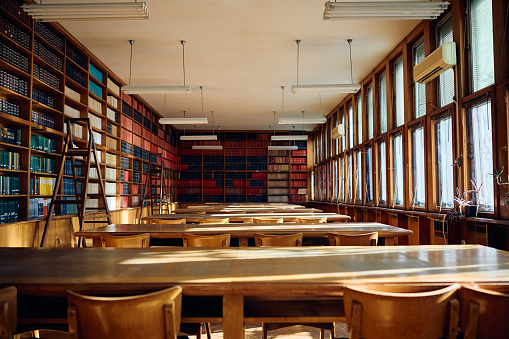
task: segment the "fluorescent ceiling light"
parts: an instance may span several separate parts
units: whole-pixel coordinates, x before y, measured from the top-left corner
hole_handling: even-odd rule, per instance
[[[329,93],[356,93],[360,88],[360,84],[327,84],[321,85],[323,84],[317,85],[292,85],[292,91],[291,89],[292,94],[306,94]]]
[[[274,136],[274,135],[270,137],[272,141],[298,141],[307,140],[309,136],[305,135],[282,135]]]
[[[298,146],[268,146],[268,150],[298,150]]]
[[[208,124],[208,119],[206,118],[163,118],[159,120],[160,125],[161,124],[170,124],[174,125],[181,124]]]
[[[435,19],[445,11],[450,3],[445,1],[381,1],[379,2],[326,2],[323,16],[323,20],[337,20],[360,19],[370,20],[374,19],[411,20]]]
[[[204,150],[222,150],[223,148],[223,146],[219,145],[214,145],[210,146],[204,145],[195,145],[191,147],[193,148],[191,149]]]
[[[123,86],[122,89],[126,94],[141,94],[146,93],[155,94],[176,93],[191,93],[191,85],[185,86],[174,86],[156,85],[154,86]]]
[[[22,5],[23,10],[34,19],[39,21],[48,22],[71,20],[138,20],[149,19],[150,15],[146,2],[118,2],[114,3],[70,3],[48,4],[28,4]]]
[[[184,136],[180,136],[180,140],[217,140],[217,135],[182,135]]]
[[[279,118],[279,124],[289,124],[293,125],[308,124],[322,124],[326,122],[326,118],[320,117],[316,118]]]

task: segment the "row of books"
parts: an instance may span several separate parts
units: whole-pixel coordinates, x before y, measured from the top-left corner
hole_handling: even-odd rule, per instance
[[[281,164],[277,165],[269,165],[268,171],[289,171],[289,165],[284,165]]]
[[[247,163],[247,165],[246,169],[250,171],[266,171],[268,166],[267,163]]]
[[[79,70],[74,67],[69,63],[67,63],[66,66],[66,73],[67,77],[68,77],[80,85],[84,87],[86,87],[86,78]]]
[[[306,164],[307,162],[307,158],[305,157],[292,157],[291,159],[291,163],[294,164]]]
[[[289,157],[273,156],[271,156],[270,159],[270,164],[285,164],[289,163]]]
[[[102,89],[100,86],[93,82],[93,80],[89,79],[89,90],[97,96],[102,98]]]
[[[77,214],[78,210],[78,205],[76,204],[65,204],[61,205],[62,210],[62,214]],[[62,201],[63,200],[75,200],[78,198],[72,197],[63,197]]]
[[[118,95],[119,95],[120,91],[120,87],[116,84],[108,77],[107,80],[107,88],[111,90],[114,93]],[[116,107],[117,107],[117,105],[113,105]]]
[[[44,158],[30,155],[30,171],[43,173],[47,173],[51,174],[55,173],[55,160],[50,158]]]
[[[288,180],[289,178],[289,174],[287,173],[268,173],[268,179],[271,180]]]
[[[0,126],[0,142],[15,145],[21,145],[21,130],[17,128],[11,128],[4,126]]]
[[[100,102],[96,100],[90,96],[88,98],[88,107],[94,110],[99,113],[102,113],[102,106],[101,102]]]
[[[43,82],[57,90],[60,90],[60,82],[59,78],[54,75],[50,72],[46,70],[38,65],[34,63],[33,68],[33,76]]]
[[[307,173],[291,173],[291,179],[303,180],[307,180]]]
[[[20,154],[17,152],[0,150],[0,169],[20,170]]]
[[[28,58],[2,43],[0,41],[0,58],[6,62],[23,71],[26,73],[29,73],[29,65]]]
[[[80,118],[80,111],[70,106],[66,105],[64,105],[64,113],[72,118]]]
[[[66,53],[67,57],[84,69],[88,68],[87,67],[87,58],[73,47],[69,44],[67,44],[66,47]]]
[[[37,150],[53,153],[56,153],[56,140],[46,137],[34,134],[31,134],[31,148]]]
[[[31,120],[34,123],[38,124],[42,126],[47,127],[54,129],[55,127],[55,119],[52,117],[46,114],[40,112],[34,111],[32,111]]]
[[[36,21],[34,26],[35,30],[36,33],[53,46],[60,51],[63,52],[63,39],[58,36],[54,33],[41,22]]]
[[[113,124],[109,121],[107,123],[107,133],[108,133],[114,136],[118,136],[118,130],[117,126]]]
[[[75,190],[74,181],[73,179],[69,178],[63,178],[62,185],[62,194],[67,195],[75,195],[77,194]],[[81,193],[81,187],[82,183],[80,182],[78,182],[78,193]]]
[[[72,164],[70,159],[66,159],[64,166],[64,175],[72,176],[73,175],[72,170]],[[78,177],[82,176],[81,175],[81,169],[80,167],[76,167],[76,172]],[[79,164],[78,160],[77,162],[76,160],[77,165]]]
[[[62,71],[63,65],[62,59],[54,54],[45,47],[39,42],[36,39],[34,42],[34,54],[38,57],[40,58],[53,67],[60,71]]]
[[[16,116],[14,117],[19,117],[20,115],[20,109],[18,105],[13,103],[11,103],[5,100],[0,98],[0,111],[9,115]]]
[[[30,49],[30,36],[10,22],[4,19],[4,17],[0,17],[0,31],[23,47],[28,50]]]
[[[31,175],[30,180],[29,195],[52,195],[55,186],[56,178],[50,177],[42,177]],[[73,180],[71,179],[67,179],[68,180]],[[65,182],[66,178],[64,181]],[[68,193],[63,193],[66,194]]]
[[[93,65],[92,63],[89,63],[89,71],[90,75],[100,82],[102,83],[103,81],[103,73],[94,66]]]
[[[113,121],[118,123],[119,121],[119,114],[115,111],[108,107],[107,108],[107,118]]]
[[[28,85],[26,81],[2,70],[0,70],[0,86],[19,94],[24,96],[28,96]]]
[[[48,214],[49,207],[51,203],[51,198],[35,198],[35,197],[29,199],[29,217],[30,219],[37,218],[45,216],[49,215]]]
[[[106,164],[112,166],[117,166],[117,156],[115,154],[107,153],[106,154]]]
[[[19,177],[9,176],[0,176],[0,195],[19,195],[20,193],[20,179]]]
[[[66,86],[64,91],[65,95],[69,97],[78,102],[81,102],[81,96],[79,92],[75,91],[72,89]]]
[[[2,223],[13,222],[17,220],[19,216],[19,202],[15,200],[1,200],[0,203],[0,223]]]
[[[291,182],[291,186],[294,187],[307,187],[307,180],[292,180]]]
[[[39,91],[33,88],[32,93],[32,99],[40,103],[52,108],[55,108],[55,101],[53,97],[49,95]]]

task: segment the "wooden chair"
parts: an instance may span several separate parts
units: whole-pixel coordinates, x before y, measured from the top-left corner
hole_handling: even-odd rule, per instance
[[[204,218],[199,221],[200,224],[208,223],[217,224],[225,224],[229,223],[229,218]]]
[[[495,339],[508,337],[509,329],[509,323],[506,318],[509,313],[509,296],[507,288],[504,292],[499,286],[500,291],[492,287],[484,288],[463,286],[459,292],[459,296],[461,308],[461,328],[465,339],[479,338],[481,339],[486,338]]]
[[[186,219],[154,219],[152,222],[152,223],[161,224],[186,224]]]
[[[286,247],[301,246],[302,244],[303,233],[299,233],[287,235],[269,235],[265,234],[255,233],[254,238],[255,236],[255,243],[256,247],[267,246],[277,246]]]
[[[329,245],[332,246],[377,246],[378,238],[378,232],[367,232],[369,233],[355,234],[346,234],[328,233]]]
[[[142,233],[144,234],[131,235],[127,236],[107,235],[100,235],[101,243],[101,247],[108,247],[131,248],[148,248],[150,241],[150,233]]]
[[[230,247],[230,241],[231,237],[230,234],[208,235],[198,235],[187,233],[183,233],[183,246],[186,247]]]
[[[119,338],[128,339],[148,338],[159,339],[176,339],[180,328],[182,289],[179,285],[163,290],[136,296],[102,297],[82,295],[72,291],[67,291],[68,311],[68,320],[69,330],[73,339]]]
[[[345,287],[343,293],[346,322],[350,332],[350,339],[363,338],[367,339],[376,338],[380,339],[405,338],[412,338],[433,339],[445,337],[450,338],[456,338],[457,334],[459,315],[459,302],[456,298],[459,285],[455,284],[446,287],[393,285],[395,286],[367,286],[361,287],[353,286]]]
[[[327,217],[299,217],[298,220],[299,223],[327,223]]]
[[[283,222],[286,223],[295,223],[299,222],[299,218],[297,217],[283,217]]]
[[[283,218],[277,218],[259,217],[254,217],[253,220],[254,223],[283,223]]]

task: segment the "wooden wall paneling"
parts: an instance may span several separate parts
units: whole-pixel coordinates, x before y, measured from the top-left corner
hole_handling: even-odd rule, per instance
[[[406,241],[408,245],[418,245],[420,244],[420,240],[419,223],[420,219],[418,215],[405,214],[407,218],[407,225],[408,229],[412,231],[414,233],[412,235],[407,237],[407,239],[400,239],[402,240],[398,243],[403,245],[403,241]]]
[[[419,216],[418,223],[420,224],[418,225],[419,235],[418,244],[421,245],[430,245],[430,231],[431,223],[430,219],[424,216]]]
[[[492,0],[493,30],[494,61],[495,84],[498,85],[504,84],[509,77],[509,64],[507,60],[509,59],[509,32],[508,17],[509,13],[508,11],[509,5],[507,0]]]
[[[509,85],[504,86],[497,86],[496,91],[496,97],[498,98],[495,109],[496,133],[496,148],[495,153],[497,161],[496,164],[497,171],[499,171],[503,168],[505,169],[502,175],[501,181],[504,183],[509,183],[509,151],[508,153],[509,140]],[[504,200],[506,196],[509,204],[509,185],[498,185],[494,187],[498,195],[496,197],[496,203],[498,203],[499,209],[498,217],[502,219],[509,219],[509,206],[504,206]]]

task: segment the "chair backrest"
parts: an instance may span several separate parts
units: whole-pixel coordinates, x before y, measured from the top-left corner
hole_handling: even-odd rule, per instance
[[[144,234],[131,235],[127,236],[107,235],[100,235],[101,243],[101,247],[111,247],[134,248],[148,248],[150,241],[150,233],[142,233]]]
[[[255,247],[268,246],[279,246],[286,247],[301,246],[302,244],[303,233],[299,233],[287,235],[269,235],[265,234],[255,233],[254,237],[255,237]]]
[[[350,339],[362,338],[369,339],[376,338],[380,339],[405,338],[411,338],[434,339],[443,337],[456,338],[459,318],[459,303],[456,299],[459,284],[454,284],[444,288],[440,286],[406,286],[402,285],[388,286],[365,286],[361,287],[345,286],[343,295],[346,320],[350,333]]]
[[[492,339],[503,338],[507,338],[509,334],[509,323],[506,318],[509,313],[509,295],[506,287],[505,291],[491,288],[468,287],[464,286],[460,289],[459,295],[461,308],[461,318],[462,330],[465,339],[478,338],[488,338]]]
[[[369,233],[353,234],[345,234],[329,233],[328,236],[330,246],[377,246],[378,238],[378,232],[367,232]]]
[[[71,291],[67,291],[69,331],[73,339],[119,338],[128,339],[149,338],[153,339],[176,338],[180,328],[182,289],[179,285],[159,291],[135,296],[107,297],[87,296]]]
[[[204,218],[199,221],[200,224],[208,223],[219,224],[225,224],[229,223],[229,218]]]
[[[327,217],[299,217],[298,219],[299,223],[327,223]]]
[[[186,247],[230,247],[230,241],[231,237],[230,234],[208,235],[196,235],[188,233],[183,233],[183,246]]]
[[[152,223],[163,224],[186,224],[186,219],[153,219]]]
[[[17,324],[17,289],[12,286],[0,289],[0,339],[11,339],[14,332],[15,332]]]
[[[242,219],[242,223],[252,223],[254,222],[254,218],[252,217],[243,217]]]
[[[259,217],[254,217],[253,220],[254,223],[283,223],[283,218],[277,218]]]
[[[299,222],[299,218],[297,217],[283,217],[283,218],[284,223],[291,222],[295,222],[293,223]]]

